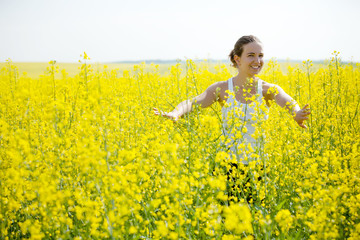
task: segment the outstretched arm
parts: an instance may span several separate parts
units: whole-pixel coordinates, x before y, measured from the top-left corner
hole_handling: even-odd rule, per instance
[[[186,100],[177,105],[175,109],[173,111],[169,112],[164,112],[156,108],[153,109],[156,116],[157,115],[161,115],[161,116],[169,118],[175,121],[176,121],[180,118],[189,113],[193,110],[193,105],[199,105],[204,108],[211,106],[214,102],[219,101],[219,93],[218,89],[220,86],[220,82],[217,82],[208,87],[203,93],[194,98],[190,100]]]
[[[273,93],[269,93],[278,105],[282,107],[285,107],[288,111],[293,117],[293,119],[297,122],[299,126],[303,128],[307,128],[307,127],[304,123],[308,118],[307,116],[311,114],[311,111],[309,107],[309,104],[307,104],[302,108],[300,108],[296,101],[284,91],[281,87],[277,85],[273,85]],[[272,91],[269,88],[270,92]]]
[[[186,100],[178,104],[178,105],[173,111],[169,112],[164,112],[156,108],[153,108],[155,115],[160,115],[164,117],[166,117],[172,120],[176,121],[181,117],[186,114],[191,112],[192,110],[192,104],[193,104],[192,100]]]

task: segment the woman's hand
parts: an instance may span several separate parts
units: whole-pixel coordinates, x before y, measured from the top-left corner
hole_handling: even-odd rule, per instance
[[[168,118],[174,121],[175,122],[177,122],[179,118],[177,115],[172,112],[164,112],[160,110],[156,109],[158,108],[153,108],[154,114],[156,115],[160,115],[164,117]]]
[[[298,110],[295,114],[294,119],[298,124],[299,126],[303,128],[307,128],[307,126],[303,124],[305,120],[308,120],[308,118],[307,116],[311,114],[311,111],[309,107],[309,104],[306,104],[302,109]]]

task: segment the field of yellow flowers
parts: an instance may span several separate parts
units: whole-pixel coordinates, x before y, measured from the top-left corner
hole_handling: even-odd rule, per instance
[[[360,64],[341,63],[338,53],[334,53],[332,59],[316,68],[310,61],[294,66],[289,66],[285,74],[275,61],[269,61],[260,78],[279,85],[301,105],[309,103],[312,110],[307,129],[299,128],[286,111],[273,104],[269,110],[270,118],[261,126],[267,138],[261,149],[252,152],[255,160],[247,166],[239,164],[234,168],[234,160],[222,144],[221,110],[218,104],[206,109],[198,109],[176,123],[154,115],[152,108],[157,107],[166,111],[172,110],[179,102],[197,95],[214,82],[228,79],[232,74],[230,67],[220,64],[212,67],[206,62],[195,63],[189,60],[172,66],[166,73],[159,73],[159,66],[141,64],[120,73],[105,66],[100,70],[94,70],[85,54],[77,76],[69,77],[64,69],[59,74],[57,62],[50,62],[45,74],[33,79],[17,72],[17,67],[10,61],[4,63],[0,76],[0,239],[309,239],[360,239]]]

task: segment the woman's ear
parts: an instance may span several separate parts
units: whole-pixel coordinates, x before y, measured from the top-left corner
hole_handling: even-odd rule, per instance
[[[238,55],[234,55],[234,59],[237,64],[237,66],[240,66],[240,57]]]

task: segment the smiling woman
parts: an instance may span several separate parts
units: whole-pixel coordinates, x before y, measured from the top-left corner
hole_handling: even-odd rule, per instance
[[[259,141],[264,142],[263,134],[260,138],[258,132],[262,130],[260,122],[267,119],[266,106],[269,106],[272,101],[276,102],[279,106],[286,108],[300,127],[305,128],[304,121],[308,119],[310,112],[307,104],[301,109],[294,99],[287,94],[282,88],[277,85],[266,82],[257,77],[261,70],[264,64],[263,57],[264,56],[262,44],[255,36],[250,35],[241,37],[236,43],[229,56],[233,65],[238,71],[238,75],[225,81],[217,82],[211,85],[201,94],[190,100],[186,100],[182,102],[171,112],[164,112],[154,108],[155,114],[169,118],[175,121],[192,111],[195,104],[205,108],[218,101],[222,108],[222,116],[224,141],[223,142],[230,156],[235,157],[238,163],[231,165],[237,167],[239,162],[248,165],[253,159],[250,149],[256,149],[258,145]],[[248,148],[243,146],[249,146]]]
[[[294,99],[284,92],[280,86],[268,83],[258,78],[257,75],[261,70],[264,64],[263,59],[264,55],[262,45],[259,39],[254,36],[250,35],[241,37],[236,43],[229,56],[234,66],[238,71],[238,75],[227,80],[214,83],[210,86],[201,94],[190,100],[186,100],[182,102],[171,112],[164,112],[154,108],[155,114],[170,118],[175,121],[192,111],[194,105],[199,105],[204,108],[211,106],[213,103],[218,102],[223,107],[228,100],[230,95],[234,93],[236,101],[245,104],[251,103],[250,98],[258,93],[260,94],[260,99],[264,99],[268,106],[273,99],[278,105],[285,108],[294,116],[294,120],[298,123],[300,127],[306,128],[303,121],[308,120],[306,116],[310,114],[310,110],[307,105],[301,109],[300,108]],[[234,92],[229,95],[229,91]],[[232,91],[236,88],[236,92]]]

